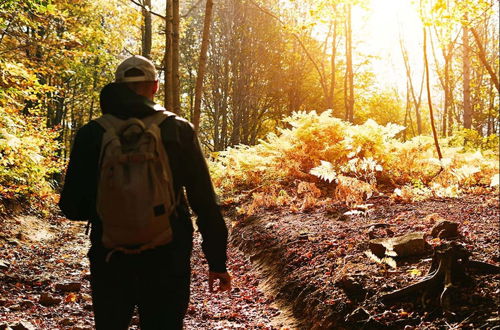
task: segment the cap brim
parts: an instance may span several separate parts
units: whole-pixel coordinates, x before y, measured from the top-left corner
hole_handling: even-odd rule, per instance
[[[135,77],[128,77],[120,78],[122,79],[115,81],[118,82],[140,82],[149,81],[143,76],[137,76]]]

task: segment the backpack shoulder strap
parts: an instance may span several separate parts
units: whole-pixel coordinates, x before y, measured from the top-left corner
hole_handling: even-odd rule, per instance
[[[155,125],[160,126],[162,122],[168,118],[177,116],[175,115],[177,114],[167,111],[157,111],[156,113],[143,119],[144,124],[145,122],[146,127],[149,127],[154,124]]]
[[[104,131],[116,131],[117,127],[124,122],[120,119],[112,115],[108,114],[105,114],[100,117],[94,120],[106,130]]]
[[[120,141],[117,136],[117,131],[124,120],[119,119],[112,115],[108,114],[105,114],[100,117],[93,120],[98,123],[102,127],[103,127],[105,131],[102,138],[100,154],[99,155],[99,165],[101,167],[105,151],[110,143],[114,141]]]

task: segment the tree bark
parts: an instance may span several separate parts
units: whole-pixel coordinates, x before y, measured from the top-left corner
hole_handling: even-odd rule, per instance
[[[165,32],[165,47],[163,65],[164,63],[164,107],[169,111],[173,111],[173,105],[172,82],[172,0],[166,0],[166,9]]]
[[[193,116],[193,125],[198,132],[200,122],[201,110],[201,102],[203,91],[203,81],[206,67],[207,53],[209,42],[211,20],[213,5],[213,0],[207,0],[206,5],[202,39],[199,62],[195,90],[195,96]]]
[[[442,125],[441,130],[442,136],[447,136],[449,123],[448,122],[449,117],[448,113],[450,110],[451,89],[450,72],[450,67],[453,54],[453,44],[450,40],[446,46],[441,46],[441,49],[444,60],[443,74],[439,73],[440,72],[437,57],[435,53],[433,40],[431,34],[429,34],[434,61],[436,69],[436,72],[439,72],[438,77],[444,92],[444,103],[442,119]]]
[[[142,47],[142,56],[151,59],[152,37],[152,23],[151,4],[151,0],[144,0],[143,4],[144,4],[142,11],[144,23],[143,24]]]
[[[327,97],[327,108],[333,111],[334,105],[334,94],[336,82],[336,56],[337,44],[336,46],[337,38],[337,19],[335,18],[333,22],[333,32],[331,46],[332,52],[330,60],[331,69],[330,74],[330,86],[329,93]],[[333,9],[335,11],[336,7],[335,5]]]
[[[346,106],[347,104],[346,112],[347,114],[346,118],[348,121],[353,122],[354,112],[354,96],[353,75],[352,52],[352,25],[351,18],[352,8],[351,4],[347,4],[346,15],[346,63],[347,86]]]
[[[435,126],[433,110],[431,94],[430,90],[429,75],[430,75],[427,54],[427,35],[425,25],[423,31],[424,40],[423,44],[424,64],[425,65],[426,83],[427,95],[428,101],[430,118],[434,141],[439,160],[441,160],[442,156],[438,140],[437,132]]]
[[[405,66],[406,73],[412,98],[415,108],[416,119],[417,129],[417,134],[420,135],[422,134],[422,124],[420,110],[421,101],[421,97],[423,89],[424,75],[422,78],[419,95],[417,98],[413,84],[413,81],[411,75],[411,69],[406,48],[405,47],[402,38],[400,36],[400,46]]]
[[[476,30],[472,27],[471,26],[470,31],[471,31],[479,51],[478,54],[479,58],[481,62],[488,72],[493,83],[497,90],[498,91],[500,92],[500,85],[498,77],[489,63],[486,57],[486,53],[480,37]]]
[[[180,88],[179,65],[179,25],[180,21],[179,8],[179,0],[172,0],[172,89],[173,107],[173,111],[177,114],[181,115],[180,98]]]
[[[464,128],[471,129],[472,125],[472,116],[471,95],[470,84],[471,62],[470,56],[469,35],[469,30],[467,26],[463,25],[462,31],[463,61],[463,122]]]

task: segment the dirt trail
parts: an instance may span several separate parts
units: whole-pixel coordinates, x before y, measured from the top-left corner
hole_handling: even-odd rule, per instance
[[[32,325],[34,329],[92,329],[92,320],[90,290],[88,279],[88,262],[85,255],[89,244],[84,232],[85,223],[71,222],[61,218],[43,220],[30,216],[16,218],[0,219],[0,298],[0,329],[8,325],[12,326],[22,322]],[[230,263],[229,268],[234,280],[232,294],[208,294],[206,279],[207,266],[200,249],[200,237],[196,234],[192,262],[192,279],[191,302],[185,322],[186,329],[288,329],[293,328],[292,321],[274,306],[273,300],[265,295],[258,275],[251,270],[250,261],[236,248],[230,247]],[[64,291],[56,285],[68,282],[79,283],[80,290],[76,292]],[[46,294],[50,299],[42,303],[40,296]],[[137,318],[134,318],[131,329],[137,329]]]

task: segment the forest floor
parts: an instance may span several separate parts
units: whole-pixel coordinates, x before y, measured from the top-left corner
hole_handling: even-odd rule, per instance
[[[455,241],[472,253],[470,259],[489,263],[499,266],[500,262],[500,211],[498,194],[485,193],[466,195],[460,198],[439,198],[413,203],[398,203],[385,196],[370,199],[368,210],[344,214],[349,210],[343,204],[331,205],[327,208],[306,213],[294,213],[284,210],[279,213],[274,209],[240,220],[233,230],[233,240],[254,262],[254,267],[267,277],[274,298],[287,304],[293,311],[296,318],[302,321],[302,327],[309,329],[495,329],[500,328],[500,273],[490,274],[473,270],[467,271],[473,283],[459,287],[452,297],[452,314],[444,317],[439,302],[439,296],[428,296],[423,307],[421,292],[416,292],[405,298],[384,305],[380,300],[381,295],[406,287],[423,279],[427,273],[433,256],[431,247],[446,243],[446,239],[430,238],[431,229],[441,218],[458,223],[459,236]],[[411,232],[425,232],[429,247],[429,252],[419,257],[395,258],[396,268],[375,261],[366,255],[370,239],[400,236]],[[372,224],[384,224],[383,228],[375,229]],[[442,288],[435,291],[439,294]]]
[[[454,304],[455,315],[444,317],[436,299],[423,308],[417,295],[386,305],[379,302],[380,295],[416,282],[424,277],[431,263],[432,254],[404,259],[396,259],[396,269],[376,262],[365,255],[370,238],[396,236],[416,231],[430,232],[438,216],[458,223],[460,236],[457,241],[472,253],[471,259],[498,265],[500,261],[499,230],[500,205],[497,194],[470,194],[460,198],[443,198],[411,203],[397,203],[386,197],[371,198],[367,210],[345,216],[347,209],[343,203],[305,213],[292,213],[285,209],[264,210],[251,217],[233,217],[229,268],[234,280],[232,292],[209,295],[206,280],[206,264],[199,247],[200,237],[196,235],[193,262],[191,301],[185,322],[186,329],[286,329],[290,328],[347,329],[367,328],[424,329],[461,328],[490,329],[500,325],[500,274],[487,274],[474,271],[469,273],[474,284],[459,288]],[[0,219],[0,329],[22,323],[28,329],[93,329],[87,257],[88,239],[83,232],[85,224],[58,218],[44,220],[31,216]],[[440,245],[444,240],[427,237],[431,245]],[[385,228],[374,229],[369,225],[384,222]],[[134,317],[132,328],[137,328],[138,319]],[[235,208],[226,206],[228,213]]]
[[[44,220],[31,216],[0,219],[0,330],[9,326],[15,329],[71,329],[76,330],[93,329],[93,318],[90,292],[88,262],[86,255],[89,245],[88,238],[85,234],[85,223],[71,221],[59,218]],[[233,289],[230,295],[223,293],[209,294],[207,282],[208,276],[206,263],[200,248],[200,236],[196,233],[192,262],[191,302],[185,320],[185,329],[278,329],[290,327],[292,321],[273,305],[273,301],[267,298],[259,284],[260,279],[256,273],[252,271],[250,261],[236,248],[229,248],[230,265],[229,270],[233,276]],[[138,319],[135,315],[130,329],[137,329]]]

